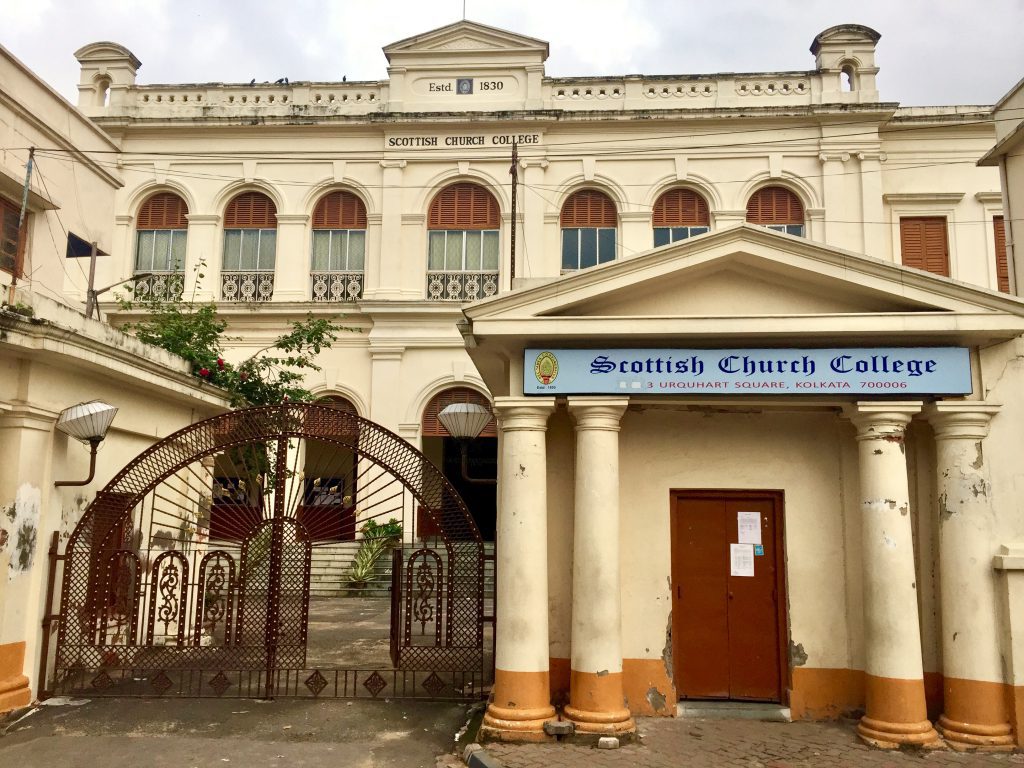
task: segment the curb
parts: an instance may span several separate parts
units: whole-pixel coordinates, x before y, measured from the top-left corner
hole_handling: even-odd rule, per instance
[[[504,764],[488,752],[485,748],[478,744],[470,744],[464,749],[463,758],[468,768],[504,768]]]

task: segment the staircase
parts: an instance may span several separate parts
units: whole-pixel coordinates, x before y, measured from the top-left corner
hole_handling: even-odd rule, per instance
[[[375,564],[373,578],[362,588],[353,588],[345,581],[345,576],[359,546],[359,542],[339,542],[315,547],[312,553],[310,583],[310,597],[389,597],[391,592],[392,564],[391,551],[386,552]],[[491,614],[494,591],[494,561],[486,561],[484,579],[485,614]],[[494,555],[494,542],[484,542],[485,555]],[[446,558],[442,548],[439,552],[443,562]]]

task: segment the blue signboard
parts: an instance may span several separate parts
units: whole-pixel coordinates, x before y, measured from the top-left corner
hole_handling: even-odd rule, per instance
[[[749,349],[529,349],[525,352],[524,393],[538,395],[581,394],[661,395],[700,394],[757,394],[761,395],[824,394],[873,395],[969,394],[972,390],[969,349],[955,347],[914,348]]]

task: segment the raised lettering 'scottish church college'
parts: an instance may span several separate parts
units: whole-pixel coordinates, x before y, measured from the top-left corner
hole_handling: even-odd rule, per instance
[[[1024,264],[1012,233],[1022,231],[1021,88],[995,106],[904,107],[879,96],[875,30],[841,24],[813,37],[807,70],[743,74],[546,76],[547,43],[464,20],[387,46],[388,80],[220,84],[143,85],[134,53],[109,41],[83,46],[77,110],[6,52],[0,57],[0,205],[4,215],[0,284],[12,282],[36,318],[5,309],[0,322],[0,528],[0,702],[6,709],[50,691],[160,695],[348,695],[338,671],[312,662],[304,622],[330,591],[330,563],[346,564],[385,494],[372,494],[373,477],[398,477],[408,497],[393,509],[404,538],[381,599],[392,599],[391,665],[423,674],[354,673],[352,695],[452,695],[469,691],[468,665],[493,689],[483,728],[493,738],[545,739],[559,720],[581,733],[629,736],[638,716],[676,715],[678,704],[707,699],[776,704],[796,720],[860,712],[859,734],[880,745],[934,743],[1004,748],[1021,744],[1024,715]],[[97,244],[96,287],[139,273],[141,291],[213,301],[230,324],[231,360],[250,355],[307,312],[349,325],[305,383],[338,417],[289,416],[278,429],[310,442],[300,450],[253,426],[281,472],[259,469],[260,482],[290,482],[305,499],[290,515],[280,485],[264,514],[229,457],[242,458],[239,420],[167,436],[226,409],[220,392],[197,384],[184,363],[114,330],[139,316],[100,295],[102,322],[82,317],[88,261],[64,257],[67,231]],[[120,408],[90,483],[77,489],[52,485],[87,473],[88,453],[53,427],[62,409],[96,396]],[[450,404],[484,405],[495,417],[461,446],[438,416]],[[423,488],[438,470],[389,458],[415,448],[439,466],[444,499],[465,501],[463,528]],[[154,444],[153,455],[192,472],[175,480],[152,458],[153,483],[129,489],[136,454]],[[37,147],[20,252],[18,226],[28,146]],[[312,564],[282,587],[290,556],[312,542]],[[181,524],[158,524],[161,502],[178,497]],[[65,559],[48,595],[48,543]],[[280,628],[294,612],[300,627],[287,643]],[[345,469],[324,469],[346,450]]]

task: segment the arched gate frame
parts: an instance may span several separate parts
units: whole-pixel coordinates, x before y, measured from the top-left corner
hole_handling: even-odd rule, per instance
[[[461,498],[439,470],[400,436],[350,412],[318,404],[292,403],[230,412],[184,428],[142,452],[97,494],[69,539],[65,553],[54,674],[48,692],[97,696],[375,697],[480,698],[484,687],[484,550],[479,531]],[[356,520],[379,518],[403,506],[417,505],[440,532],[430,541],[394,547],[391,553],[391,668],[367,669],[306,667],[312,548],[341,537],[363,545],[372,532]]]

